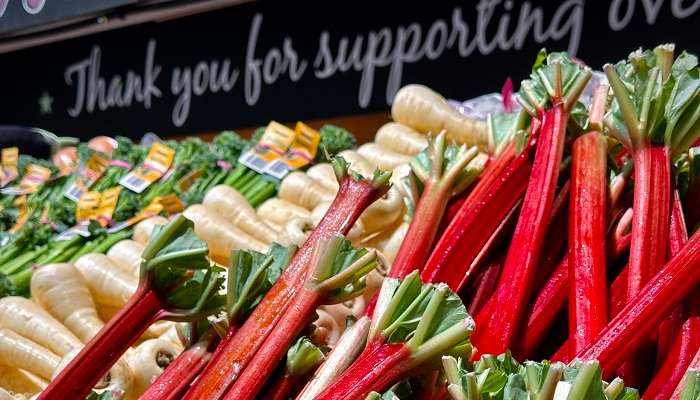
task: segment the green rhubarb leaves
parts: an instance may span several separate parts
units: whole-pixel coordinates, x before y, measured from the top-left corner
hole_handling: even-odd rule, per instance
[[[576,63],[564,52],[546,54],[542,50],[538,56],[529,79],[522,81],[520,90],[517,95],[517,100],[529,114],[536,118],[546,107],[559,102],[563,103],[567,111],[572,109],[592,74],[589,68]]]
[[[420,363],[447,354],[470,355],[472,350],[469,341],[469,337],[474,327],[474,323],[458,296],[443,284],[423,284],[415,270],[402,281],[391,278],[385,278],[378,299],[369,335],[369,340],[378,340],[390,343],[405,343],[411,350],[413,359]]]
[[[369,251],[363,248],[355,248],[341,235],[335,235],[328,239],[319,241],[313,253],[311,278],[308,284],[311,289],[324,293],[326,304],[334,304],[348,300],[360,295],[365,286],[365,276],[373,269],[379,265],[379,261],[374,250]]]
[[[141,274],[140,285],[148,285],[165,299],[169,313],[168,318],[188,320],[218,312],[224,304],[224,298],[219,294],[224,282],[224,268],[213,266],[207,258],[208,246],[194,234],[193,222],[180,215],[167,224],[154,229],[153,235],[142,255]]]
[[[604,69],[614,93],[615,100],[605,121],[611,132],[624,144],[630,148],[636,149],[651,143],[663,144],[672,149],[676,155],[685,149],[700,136],[700,73],[697,56],[684,52],[673,60],[673,45],[661,45],[653,51],[640,49],[630,54],[627,59],[620,62],[614,66],[607,64]]]
[[[578,362],[566,368],[563,363],[537,362],[527,361],[524,366],[514,360],[509,352],[498,356],[485,356],[475,363],[468,362],[463,359],[449,356],[443,358],[443,366],[448,382],[448,391],[454,400],[551,400],[555,399],[580,400],[639,400],[637,390],[626,388],[619,378],[608,384],[601,380],[601,368],[597,362]]]
[[[300,337],[297,341],[287,352],[286,367],[286,375],[301,377],[305,376],[314,370],[324,360],[325,356],[323,352],[306,337]]]
[[[676,181],[676,188],[678,188],[681,194],[685,195],[689,188],[696,184],[698,179],[700,178],[700,146],[691,148],[686,152],[679,154],[673,161],[675,179]]]
[[[252,250],[237,250],[232,253],[231,264],[228,270],[227,302],[227,310],[230,320],[239,320],[250,313],[257,305],[265,294],[277,280],[284,270],[297,250],[296,246],[282,246],[273,242],[266,255]]]
[[[496,155],[500,154],[516,135],[522,135],[527,128],[529,120],[529,114],[523,110],[517,112],[506,114],[489,114],[486,121],[487,125],[489,142],[489,152]]]

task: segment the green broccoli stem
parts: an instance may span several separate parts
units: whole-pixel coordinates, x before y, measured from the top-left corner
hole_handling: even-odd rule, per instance
[[[2,265],[19,254],[25,247],[16,243],[11,243],[3,248],[0,257],[0,265]]]
[[[26,252],[20,256],[6,263],[0,267],[0,273],[5,275],[9,275],[19,270],[24,266],[29,263],[41,256],[48,251],[48,247],[46,244],[31,251]]]
[[[25,267],[24,269],[11,275],[7,276],[7,277],[14,286],[15,291],[17,295],[25,296],[29,294],[29,290],[31,278],[33,272],[31,267]]]
[[[99,235],[94,238],[88,241],[81,246],[80,249],[76,252],[69,258],[69,262],[74,262],[80,257],[88,253],[94,252],[94,249],[98,247],[100,243],[104,238],[103,235]]]
[[[100,240],[97,246],[92,249],[92,252],[99,253],[105,253],[114,245],[118,242],[122,240],[130,238],[132,235],[132,229],[126,229],[114,233],[107,236],[104,240]]]
[[[266,181],[264,186],[255,192],[248,196],[245,197],[253,207],[256,208],[262,204],[266,200],[272,197],[276,194],[277,190],[277,186],[273,183],[269,181]]]
[[[228,186],[232,186],[249,170],[242,164],[237,164],[235,168],[229,171],[223,183]]]
[[[243,176],[233,183],[233,188],[239,191],[241,191],[249,181],[253,179],[257,176],[258,176],[258,173],[251,169],[247,169]]]
[[[252,178],[245,183],[238,191],[245,196],[245,195],[253,190],[258,185],[265,180],[265,175],[256,173]]]
[[[62,255],[69,248],[82,245],[84,239],[81,235],[77,235],[74,237],[63,241],[53,242],[54,245],[50,247],[49,251],[42,256],[37,259],[37,264],[45,264],[55,262],[54,260]]]

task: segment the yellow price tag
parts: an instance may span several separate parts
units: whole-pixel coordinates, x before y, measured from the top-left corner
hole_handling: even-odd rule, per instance
[[[161,178],[167,172],[171,165],[175,154],[175,150],[161,143],[154,143],[151,147],[147,156],[143,163],[121,179],[119,184],[137,193],[143,192],[147,187]]]

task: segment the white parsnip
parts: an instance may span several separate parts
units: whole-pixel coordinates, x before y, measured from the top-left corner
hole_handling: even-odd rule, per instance
[[[50,379],[53,371],[59,364],[60,357],[45,347],[9,329],[4,328],[0,328],[0,363],[10,366],[26,370],[39,376],[46,379]]]
[[[357,173],[366,178],[371,178],[373,175],[377,165],[372,165],[369,161],[355,150],[345,150],[338,154],[342,157],[349,163],[349,169]]]
[[[118,312],[121,308],[122,307],[117,307],[101,305],[97,304],[97,310],[99,318],[103,321],[107,322]]]
[[[298,205],[310,211],[320,203],[334,199],[334,193],[312,179],[303,172],[296,171],[291,173],[284,178],[281,183],[279,188],[278,197]]]
[[[47,386],[47,381],[31,373],[21,369],[2,364],[0,364],[0,387],[5,389],[14,393],[19,393],[29,395],[37,393]]]
[[[447,103],[446,99],[428,87],[421,85],[412,84],[403,87],[397,92],[393,101],[391,113],[394,121],[410,127],[420,132],[437,134],[444,130],[446,131],[447,139],[470,145],[476,145],[485,150],[488,144],[488,134],[486,122],[469,118],[461,114]]]
[[[22,297],[11,296],[0,299],[0,328],[9,329],[35,342],[61,356],[74,349],[83,347],[83,343],[67,328],[36,303]]]
[[[276,197],[267,200],[257,208],[257,212],[258,216],[267,222],[283,228],[290,220],[298,217],[303,218],[308,218],[310,215],[310,211],[291,202]]]
[[[406,164],[411,160],[412,156],[411,156],[396,152],[384,146],[377,143],[367,143],[360,146],[356,151],[360,154],[372,164],[382,171],[390,171],[399,165]]]
[[[230,222],[258,240],[268,244],[272,242],[284,242],[278,232],[273,229],[264,221],[258,217],[255,210],[245,198],[238,191],[227,185],[218,185],[208,191],[203,200],[202,204],[206,207],[216,212]]]
[[[219,214],[209,209],[202,205],[192,205],[183,212],[184,216],[194,222],[196,235],[207,243],[211,257],[222,264],[227,265],[232,250],[241,249],[248,249],[262,252],[266,251],[267,245],[248,234],[228,221]]]
[[[133,373],[126,359],[133,349],[129,349],[129,351],[111,367],[109,371],[95,386],[93,390],[98,394],[106,392],[111,393],[124,394],[123,400],[136,400],[138,396],[134,394],[133,387],[134,380]],[[54,369],[52,374],[51,379],[55,378],[72,360],[81,350],[77,349],[65,355]]]
[[[133,372],[134,380],[133,392],[139,396],[163,371],[168,364],[176,358],[180,351],[171,341],[160,339],[150,339],[137,346],[128,358],[129,366]]]
[[[290,243],[300,247],[303,245],[312,229],[313,229],[315,225],[309,216],[308,218],[295,218],[289,221],[285,227],[285,233],[286,237],[290,240]]]
[[[145,247],[146,246],[134,240],[127,239],[118,242],[109,249],[106,255],[116,263],[120,267],[134,276],[138,278],[140,271],[140,265],[142,260],[141,255]]]
[[[374,142],[397,153],[400,153],[405,155],[414,156],[427,147],[428,141],[425,135],[407,126],[394,122],[390,122],[380,127],[375,136]]]
[[[103,321],[99,318],[91,293],[82,275],[72,264],[67,263],[47,264],[33,273],[31,281],[31,291],[33,299],[38,303],[54,317],[74,333],[83,343],[87,343],[104,325]]]
[[[405,209],[403,196],[398,188],[392,186],[389,190],[386,195],[372,203],[360,216],[364,231],[364,235],[366,235],[380,231],[395,223],[400,218],[404,215]]]
[[[125,304],[135,291],[138,284],[137,278],[118,267],[110,258],[103,254],[93,253],[82,255],[75,263],[75,267],[80,271],[86,282],[94,299],[98,304],[113,307],[120,307]]]
[[[377,247],[391,264],[393,261],[394,260],[408,229],[409,224],[407,222],[403,222],[391,235],[377,244]]]
[[[156,225],[162,225],[167,223],[169,221],[167,219],[161,216],[153,216],[155,217],[148,218],[136,224],[134,228],[133,239],[134,240],[145,246],[148,242],[152,234],[153,230]]]
[[[306,172],[307,175],[315,181],[320,184],[333,193],[337,192],[339,188],[339,185],[332,166],[330,163],[319,163],[321,164],[316,164],[309,168]]]

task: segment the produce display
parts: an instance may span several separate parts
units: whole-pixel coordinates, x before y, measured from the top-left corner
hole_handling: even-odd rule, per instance
[[[696,57],[667,44],[634,53],[598,73],[564,53],[538,53],[532,72],[513,97],[506,89],[488,116],[467,116],[431,88],[408,84],[397,92],[391,110],[392,121],[378,129],[373,142],[359,144],[348,130],[328,124],[316,130],[299,121],[294,128],[272,121],[247,140],[229,130],[207,142],[194,137],[175,142],[148,135],[139,144],[122,137],[100,137],[57,150],[50,161],[19,154],[16,148],[1,149],[0,186],[0,399],[271,399],[278,400],[433,399],[476,400],[489,399],[695,399],[700,397],[700,105],[700,68]]]

